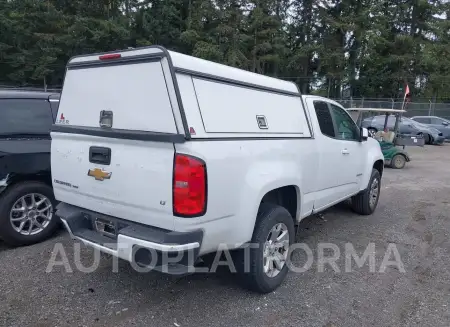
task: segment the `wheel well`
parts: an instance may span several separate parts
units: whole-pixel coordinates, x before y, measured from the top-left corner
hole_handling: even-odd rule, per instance
[[[425,132],[420,132],[416,135],[420,135],[424,137],[424,138],[426,142],[427,137],[431,140],[433,140],[433,137],[429,134]]]
[[[379,171],[380,175],[381,177],[383,172],[384,166],[384,162],[383,160],[379,160],[374,163],[373,168]]]
[[[291,186],[286,186],[275,189],[270,191],[263,196],[261,203],[271,203],[279,205],[287,209],[291,215],[295,223],[297,213],[298,205],[297,188],[293,185],[289,185]]]
[[[29,181],[42,182],[50,186],[52,186],[51,174],[40,173],[42,174],[15,174],[8,178],[7,185],[10,186],[19,183]]]

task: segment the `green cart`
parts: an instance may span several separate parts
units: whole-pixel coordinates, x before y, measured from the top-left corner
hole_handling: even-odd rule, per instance
[[[385,115],[384,127],[383,130],[370,135],[379,142],[384,158],[386,165],[396,169],[402,169],[411,159],[405,149],[406,146],[424,146],[425,141],[422,135],[403,135],[398,133],[398,125],[401,116],[406,110],[371,108],[348,108],[347,110],[359,127],[367,127],[367,118],[376,115]],[[388,125],[388,119],[390,115],[394,115],[396,118],[393,130],[389,130]]]

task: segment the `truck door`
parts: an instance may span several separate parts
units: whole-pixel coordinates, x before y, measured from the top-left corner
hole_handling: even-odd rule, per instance
[[[351,118],[344,110],[325,101],[308,98],[307,103],[308,107],[315,110],[317,120],[313,118],[316,132],[317,145],[320,149],[319,162],[319,167],[314,195],[314,209],[318,210],[334,204],[356,192],[359,186],[358,180],[361,168],[362,160],[362,145],[357,141],[358,133],[357,135],[358,128]]]
[[[343,181],[348,187],[349,195],[358,192],[360,187],[360,180],[362,176],[364,160],[366,157],[364,154],[365,149],[363,143],[359,141],[360,138],[359,133],[359,129],[350,116],[344,109],[331,103],[329,103],[336,131],[336,139],[340,141],[341,152],[342,156],[340,161],[342,166],[341,172]]]

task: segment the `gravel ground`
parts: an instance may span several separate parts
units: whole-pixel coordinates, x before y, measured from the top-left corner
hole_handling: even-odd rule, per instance
[[[224,272],[213,274],[199,274],[176,278],[155,273],[142,274],[135,271],[125,262],[119,262],[118,271],[114,272],[112,259],[102,255],[98,269],[91,273],[80,272],[74,265],[74,245],[65,232],[44,243],[22,248],[9,248],[0,242],[0,326],[260,326],[315,326],[319,327],[350,326],[450,326],[450,196],[450,145],[428,146],[424,148],[408,148],[414,159],[402,170],[386,169],[380,201],[376,212],[373,216],[364,217],[353,214],[345,203],[328,210],[323,216],[310,217],[302,222],[296,240],[305,243],[312,249],[315,257],[311,269],[303,273],[290,273],[285,283],[274,293],[263,295],[253,294],[240,288],[231,274]],[[371,242],[375,247],[375,271],[367,264],[360,268],[353,262],[352,272],[345,272],[345,244],[351,242],[360,256]],[[323,272],[319,272],[317,258],[318,246],[320,242],[335,243],[342,253],[336,264],[341,272],[336,272],[328,264]],[[67,274],[63,266],[54,267],[53,272],[45,273],[56,243],[63,243],[72,272]],[[391,265],[383,272],[379,272],[384,257],[390,243],[395,244],[405,271],[400,266]],[[81,259],[86,265],[94,261],[93,251],[82,246]],[[301,267],[306,261],[304,251],[294,254],[294,264]],[[390,260],[396,259],[393,251]]]

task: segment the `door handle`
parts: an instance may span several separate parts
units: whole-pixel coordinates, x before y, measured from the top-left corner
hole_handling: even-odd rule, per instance
[[[340,152],[344,155],[347,155],[351,153],[346,149],[344,149]]]
[[[99,147],[91,146],[89,150],[89,160],[91,163],[95,163],[100,164],[109,165],[111,161],[111,149],[109,148],[103,147]]]

